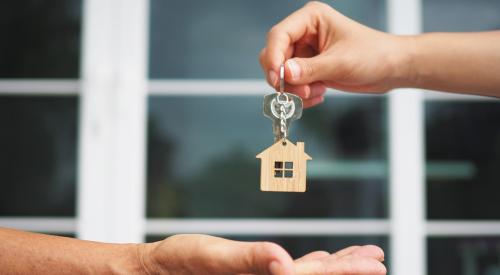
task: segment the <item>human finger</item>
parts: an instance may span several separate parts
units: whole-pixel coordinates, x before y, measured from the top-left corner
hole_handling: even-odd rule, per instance
[[[285,90],[286,91],[290,93],[294,94],[302,98],[303,100],[312,98],[324,95],[326,92],[326,87],[323,83],[319,82],[318,82],[307,85],[299,85],[295,86],[291,85],[286,85]]]
[[[371,275],[385,275],[387,271],[385,266],[379,261],[375,259],[368,257],[361,257],[356,255],[347,255],[335,261],[322,261],[324,265],[324,275],[333,274],[348,274]]]
[[[280,246],[274,243],[268,242],[247,242],[235,241],[207,235],[193,234],[183,234],[170,237],[161,243],[162,249],[156,250],[155,254],[156,262],[163,263],[169,267],[173,274],[177,274],[188,268],[192,274],[251,274],[274,275],[283,275],[293,274],[294,265],[293,260],[287,252]]]
[[[231,244],[224,245],[214,250],[213,253],[218,253],[221,266],[218,270],[221,273],[247,273],[258,274],[281,275],[293,274],[293,261],[287,252],[283,248],[276,244],[268,242],[255,242],[251,243],[230,241]]]
[[[309,84],[313,82],[322,81],[330,81],[337,78],[339,74],[340,62],[334,55],[325,52],[311,57],[295,57],[286,61],[285,66],[285,76],[289,84],[296,85]]]
[[[265,65],[267,53],[267,48],[263,48],[260,53],[259,56],[259,61],[263,70],[266,72],[266,79],[267,83],[277,90],[279,88],[278,85],[279,84],[278,79],[278,73],[274,70],[267,70],[267,68]],[[290,46],[287,50],[285,54],[286,58],[290,58],[294,53],[294,47]]]
[[[309,253],[295,260],[296,263],[299,262],[314,260],[318,260],[330,256],[330,253],[325,251],[316,251]]]
[[[286,51],[291,45],[309,33],[315,33],[319,14],[316,12],[319,5],[323,8],[327,7],[330,8],[328,5],[316,2],[310,2],[300,9],[290,15],[273,27],[271,29],[268,34],[266,47],[267,49],[267,53],[263,63],[264,71],[274,70],[276,72],[278,71],[279,67],[286,59]]]
[[[304,108],[309,108],[317,105],[324,102],[324,96],[321,96],[313,98],[306,100],[304,100],[303,104]]]
[[[352,251],[351,255],[355,255],[363,257],[367,257],[375,259],[380,261],[384,261],[384,252],[380,247],[373,245],[364,245]]]

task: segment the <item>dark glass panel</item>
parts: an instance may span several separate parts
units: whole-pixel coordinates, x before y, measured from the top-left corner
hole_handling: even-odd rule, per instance
[[[428,275],[435,275],[449,274],[460,275],[470,275],[474,274],[489,275],[493,275],[500,274],[500,237],[456,237],[452,238],[442,237],[437,238],[428,238]]]
[[[497,196],[500,192],[500,174],[498,168],[500,164],[500,102],[492,101],[432,101],[426,103],[426,136],[427,182],[427,215],[429,219],[500,219],[500,201]]]
[[[82,0],[1,0],[0,5],[0,33],[2,37],[2,43],[0,43],[0,78],[77,78],[79,74],[80,46],[81,42],[80,37],[81,32]]]
[[[196,97],[168,96],[151,96],[149,102],[148,163],[147,178],[148,186],[147,217],[327,217],[378,218],[387,216],[386,191],[387,173],[385,103],[385,98],[329,98],[322,106],[304,111],[304,118],[294,123],[291,129],[290,138],[296,141],[306,141],[306,152],[314,158],[308,165],[308,191],[304,193],[289,193],[261,192],[259,186],[260,161],[254,157],[273,143],[271,122],[261,114],[262,98],[251,96],[214,96]]]
[[[248,1],[244,0],[234,0],[230,1],[218,0],[206,1],[184,0],[151,0],[150,33],[150,78],[261,78],[262,74],[258,61],[258,54],[265,44],[266,34],[270,28],[291,13],[304,5],[308,1],[302,0],[275,0],[271,1],[261,0]],[[364,1],[360,0],[326,2],[348,16],[379,29],[385,28],[385,1],[381,0]]]
[[[0,216],[75,216],[77,130],[78,98],[74,96],[59,97],[47,96],[1,96],[0,101],[0,168]]]

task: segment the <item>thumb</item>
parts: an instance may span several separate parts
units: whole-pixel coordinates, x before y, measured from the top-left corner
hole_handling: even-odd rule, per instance
[[[231,273],[245,273],[272,275],[294,275],[294,265],[293,260],[289,254],[280,246],[274,243],[268,242],[248,242],[228,241],[228,242],[216,249],[220,257],[221,263],[224,267],[219,270],[224,270],[231,271]]]
[[[333,79],[333,73],[334,65],[325,54],[321,54],[308,58],[298,58],[298,57],[287,60],[285,64],[285,78],[287,83],[294,85],[306,85],[318,81],[327,81]]]

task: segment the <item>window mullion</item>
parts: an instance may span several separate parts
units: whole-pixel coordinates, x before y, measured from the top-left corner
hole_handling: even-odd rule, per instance
[[[148,1],[136,0],[86,0],[84,4],[84,15],[81,112],[79,161],[78,200],[78,234],[79,238],[113,242],[137,242],[142,240],[144,235],[144,179],[145,117],[147,78],[146,69],[147,19]]]
[[[424,186],[423,127],[422,96],[421,91],[414,89],[401,89],[391,92],[389,99],[389,128],[390,192],[391,246],[391,274],[398,275],[422,275],[426,273],[425,246]],[[388,5],[389,31],[396,34],[416,34],[421,32],[421,0],[389,0]]]

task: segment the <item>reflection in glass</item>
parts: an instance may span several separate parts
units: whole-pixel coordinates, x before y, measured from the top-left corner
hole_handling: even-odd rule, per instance
[[[78,99],[74,96],[61,97],[41,96],[31,96],[27,97],[19,96],[1,96],[0,101],[0,168],[0,215],[5,216],[75,216],[76,151]]]
[[[270,28],[288,15],[309,1],[303,0],[290,1],[286,0],[276,0],[272,1],[260,0],[247,1],[243,0],[224,1],[220,0],[205,1],[185,0],[151,0],[150,33],[150,78],[261,78],[262,74],[258,61],[259,52],[265,45],[266,34]],[[327,3],[349,16],[370,26],[380,29],[385,29],[385,0],[351,0],[349,1],[328,1]]]
[[[450,274],[459,275],[496,275],[500,274],[500,237],[471,237],[449,238],[439,237],[441,238],[428,238],[428,275],[435,275]]]
[[[2,36],[2,43],[0,43],[0,78],[76,78],[79,74],[80,34],[81,30],[82,0],[45,0],[33,1],[1,0],[0,5],[0,16],[1,20],[0,29]]]
[[[475,31],[496,30],[500,29],[500,1],[496,0],[476,0],[472,1],[466,0],[423,0],[423,14],[424,32],[430,32],[443,31],[464,32]]]
[[[317,108],[305,110],[303,118],[292,125],[290,135],[293,141],[306,141],[306,150],[314,159],[308,163],[308,191],[304,193],[280,193],[259,191],[259,163],[255,156],[273,142],[271,122],[262,115],[262,96],[234,96],[230,97],[216,96],[190,97],[174,96],[151,96],[149,102],[148,157],[147,179],[148,187],[147,217],[332,217],[371,218],[387,216],[386,197],[386,184],[387,180],[386,151],[385,98],[328,98],[326,103]]]
[[[370,244],[379,246],[385,251],[385,260],[384,264],[388,266],[387,258],[388,260],[390,258],[389,251],[389,242],[387,237],[383,236],[344,236],[340,237],[322,236],[289,236],[285,237],[281,236],[229,236],[225,235],[220,237],[227,238],[232,240],[249,241],[270,241],[279,244],[288,251],[293,258],[297,258],[313,251],[320,250],[334,252],[353,245],[365,245]],[[145,241],[150,242],[159,241],[165,238],[164,236],[147,236]]]
[[[427,171],[427,215],[429,219],[500,219],[500,201],[497,196],[500,192],[500,175],[498,167],[500,167],[500,103],[496,102],[482,102],[478,101],[470,102],[456,102],[437,101],[426,103],[426,149],[427,167],[433,171]]]

